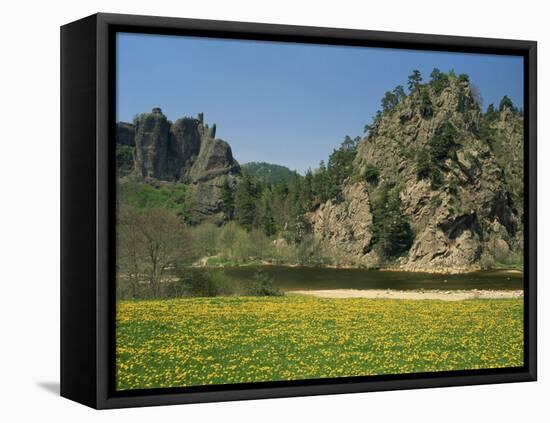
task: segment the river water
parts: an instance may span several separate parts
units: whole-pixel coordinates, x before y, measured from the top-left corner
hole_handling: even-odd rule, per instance
[[[256,272],[260,269],[272,278],[274,286],[285,291],[296,290],[357,289],[435,290],[462,290],[473,289],[496,290],[523,290],[523,274],[518,272],[498,271],[500,270],[482,271],[458,275],[443,275],[423,273],[385,271],[360,269],[343,269],[300,267],[272,266],[252,267],[241,267],[225,268],[224,273],[232,279],[236,280],[245,281],[253,279]]]

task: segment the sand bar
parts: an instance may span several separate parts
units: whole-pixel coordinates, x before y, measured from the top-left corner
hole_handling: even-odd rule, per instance
[[[406,290],[389,290],[369,289],[365,290],[349,289],[334,289],[330,290],[301,290],[287,291],[287,294],[293,294],[306,295],[324,298],[357,298],[380,299],[396,299],[419,300],[433,300],[456,301],[472,299],[499,299],[522,298],[524,294],[522,290],[442,290]]]

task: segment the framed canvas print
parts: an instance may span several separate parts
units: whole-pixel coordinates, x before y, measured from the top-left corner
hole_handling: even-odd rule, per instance
[[[61,395],[96,408],[107,408],[536,380],[536,42],[104,14],[97,14],[61,27],[61,242]]]

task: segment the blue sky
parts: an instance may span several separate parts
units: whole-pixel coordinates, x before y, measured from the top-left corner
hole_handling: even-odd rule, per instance
[[[419,69],[426,81],[433,67],[469,74],[471,82],[479,88],[485,108],[491,102],[498,104],[503,95],[508,95],[519,108],[523,103],[523,61],[521,57],[388,49],[213,39],[187,37],[133,34],[117,34],[117,120],[131,121],[136,114],[149,111],[157,105],[170,120],[203,112],[206,123],[217,123],[217,137],[230,142],[235,158],[241,163],[263,161],[285,165],[300,172],[317,167],[346,136],[362,135],[362,130],[379,108],[380,100],[385,92],[400,84],[406,87],[407,77],[413,69]]]

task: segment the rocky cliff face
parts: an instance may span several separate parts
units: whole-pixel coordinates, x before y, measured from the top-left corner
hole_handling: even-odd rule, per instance
[[[180,182],[188,184],[186,221],[195,224],[205,221],[221,224],[225,219],[220,206],[221,188],[226,178],[234,185],[240,174],[240,166],[233,157],[231,149],[228,143],[215,137],[216,128],[215,123],[211,128],[204,123],[202,112],[197,118],[183,117],[173,123],[169,121],[159,108],[154,108],[151,113],[140,114],[135,120],[133,125],[121,122],[117,126],[117,145],[134,146],[133,155],[133,171],[128,177],[151,183],[166,182],[176,183]]]
[[[316,237],[324,244],[340,250],[343,262],[374,266],[396,267],[404,270],[458,273],[476,270],[494,260],[507,260],[522,253],[523,242],[522,227],[523,123],[521,114],[507,109],[502,110],[490,125],[491,135],[484,134],[481,129],[484,119],[468,81],[450,75],[447,86],[437,91],[430,84],[422,85],[377,119],[368,136],[359,145],[354,164],[355,174],[346,181],[342,200],[327,202],[310,216]],[[377,222],[372,209],[373,199],[390,188],[399,192],[401,213],[406,217],[415,236],[407,251],[396,257],[384,257],[372,234]],[[380,174],[377,181],[366,182],[364,176],[368,168],[376,168]]]
[[[368,190],[365,183],[350,183],[343,189],[341,202],[329,201],[321,205],[310,217],[315,238],[322,241],[323,248],[339,261],[345,264],[369,266],[377,264],[376,256],[368,254],[373,236],[373,218]]]

